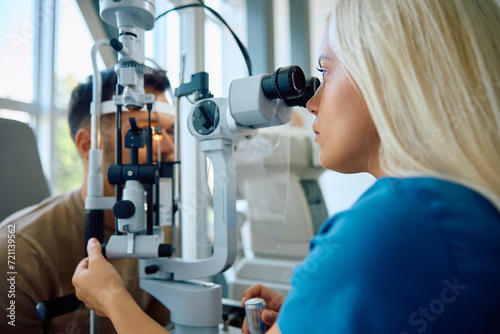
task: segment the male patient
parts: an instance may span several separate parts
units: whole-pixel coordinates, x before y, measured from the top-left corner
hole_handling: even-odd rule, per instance
[[[4,279],[0,286],[0,332],[5,333],[87,333],[89,329],[89,311],[84,308],[43,323],[36,319],[35,305],[39,302],[74,293],[71,279],[75,268],[81,259],[86,257],[84,239],[85,217],[84,201],[86,197],[90,142],[90,104],[92,97],[92,81],[90,77],[87,82],[79,85],[72,93],[68,116],[71,134],[84,164],[85,174],[83,185],[80,189],[48,198],[38,204],[13,214],[0,223],[0,235],[7,236],[9,230],[15,229],[15,295],[9,294],[11,285]],[[172,160],[174,151],[173,138],[174,116],[170,114],[161,112],[167,101],[164,94],[170,85],[163,71],[145,75],[145,92],[155,94],[157,103],[151,114],[152,127],[161,126],[163,135],[160,140],[160,157],[156,154],[158,141],[154,141],[154,160]],[[138,271],[138,261],[134,259],[112,259],[111,261],[121,275],[128,289],[142,308],[164,326],[168,321],[169,313],[160,303],[139,288]],[[102,130],[103,170],[106,171],[107,166],[114,163],[115,141],[115,117],[114,112],[101,116]],[[116,75],[111,68],[102,73],[102,101],[112,100],[117,80]],[[139,127],[143,128],[147,126],[148,113],[143,111],[130,111],[124,109],[122,120],[123,137],[130,127],[129,118],[135,117]],[[111,211],[105,210],[106,241],[114,233],[115,221]],[[0,255],[4,264],[8,256],[8,238],[3,236],[0,240]],[[100,333],[115,333],[114,329],[108,319],[100,319]],[[105,172],[104,196],[114,196],[114,187],[109,184]],[[140,164],[146,162],[145,147],[139,153]],[[10,318],[12,301],[15,301],[15,323]],[[127,163],[129,158],[129,149],[123,149],[123,163]],[[6,268],[2,267],[2,276],[6,275]]]

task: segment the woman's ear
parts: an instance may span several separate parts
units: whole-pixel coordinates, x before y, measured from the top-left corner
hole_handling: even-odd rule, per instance
[[[85,162],[88,162],[89,156],[89,152],[91,145],[91,132],[89,127],[85,127],[78,130],[75,136],[75,144],[79,154]]]

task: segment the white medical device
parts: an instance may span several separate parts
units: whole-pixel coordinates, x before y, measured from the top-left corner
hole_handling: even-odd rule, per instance
[[[199,101],[193,106],[187,122],[191,133],[200,143],[201,149],[212,162],[215,176],[213,194],[214,226],[213,254],[205,259],[189,260],[168,257],[171,253],[171,248],[161,244],[161,229],[152,229],[152,187],[157,175],[148,154],[148,165],[142,166],[132,160],[131,166],[121,166],[119,161],[109,172],[108,178],[118,184],[125,183],[122,198],[117,198],[114,213],[118,212],[118,230],[126,234],[112,236],[106,247],[107,257],[140,257],[140,286],[161,301],[170,311],[176,334],[217,333],[222,317],[222,291],[219,285],[193,280],[212,276],[225,271],[232,266],[236,257],[236,189],[237,185],[236,174],[232,168],[234,152],[240,141],[251,139],[257,133],[257,129],[285,124],[290,121],[292,112],[290,106],[304,104],[313,94],[317,85],[316,81],[309,81],[309,86],[313,86],[306,95],[307,82],[301,69],[296,66],[289,66],[269,75],[260,75],[232,81],[228,98],[206,98]],[[107,22],[118,27],[120,33],[119,42],[113,40],[112,44],[119,54],[119,62],[115,67],[119,85],[124,87],[122,94],[117,94],[114,99],[116,105],[135,106],[139,108],[155,101],[143,91],[144,55],[143,39],[145,30],[153,28],[154,1],[141,0],[100,0],[101,17]],[[150,131],[146,135],[146,147],[150,150]],[[144,136],[138,127],[132,137]],[[144,196],[143,184],[148,188]],[[114,170],[117,177],[110,174]],[[145,202],[148,209],[144,212]]]
[[[239,165],[238,186],[242,198],[248,203],[245,215],[245,220],[240,230],[243,247],[243,253],[230,272],[225,275],[228,286],[228,298],[240,301],[244,290],[256,284],[261,284],[286,297],[290,287],[289,279],[295,267],[309,254],[309,242],[329,215],[317,180],[325,169],[313,162],[313,145],[309,130],[294,126],[289,132],[285,129],[273,130],[273,136],[285,137],[292,151],[289,161],[289,173],[282,173],[280,154],[273,153],[263,158],[263,163],[266,167],[267,178],[262,178],[259,167],[262,161],[246,161]],[[280,199],[275,197],[276,187],[283,183],[287,185],[285,193],[286,198],[285,211],[275,215],[275,205],[281,205]],[[269,188],[271,195],[267,198],[263,198],[262,193],[267,190],[265,182],[272,184]],[[262,201],[271,201],[272,205],[267,205]]]
[[[303,71],[297,66],[282,67],[272,74],[264,74],[232,81],[227,98],[212,98],[208,91],[208,73],[195,74],[191,83],[183,85],[176,90],[176,96],[183,96],[191,92],[200,92],[188,118],[188,127],[191,133],[200,143],[201,149],[213,164],[214,178],[213,195],[214,227],[212,253],[208,258],[192,260],[173,257],[174,246],[163,243],[161,220],[173,220],[171,216],[180,211],[180,203],[175,202],[173,166],[181,162],[153,162],[151,125],[142,130],[131,117],[131,128],[125,137],[125,146],[131,149],[131,164],[123,165],[121,159],[121,107],[140,110],[145,104],[150,114],[154,101],[154,95],[144,93],[144,74],[151,70],[144,64],[144,31],[154,28],[155,0],[100,0],[100,14],[104,21],[118,28],[119,39],[97,41],[92,49],[93,67],[93,102],[91,108],[91,148],[89,158],[88,193],[85,203],[87,212],[86,239],[96,237],[104,243],[104,225],[103,210],[112,208],[117,220],[117,234],[110,237],[104,251],[108,258],[140,258],[140,287],[154,296],[168,308],[177,334],[216,334],[222,319],[222,289],[220,285],[197,280],[224,272],[234,264],[237,252],[236,210],[237,180],[234,168],[234,154],[240,142],[252,139],[260,129],[283,125],[290,121],[292,114],[291,106],[304,105],[315,92],[319,82],[316,78],[306,80]],[[117,92],[113,99],[117,112],[116,163],[108,168],[108,180],[116,186],[116,198],[103,198],[102,153],[100,148],[101,80],[96,60],[98,49],[107,44],[118,52],[118,63],[115,67],[118,81]],[[147,150],[147,164],[140,164],[137,151],[145,146]],[[162,178],[171,180],[165,188]],[[158,197],[168,197],[169,201],[163,201]]]

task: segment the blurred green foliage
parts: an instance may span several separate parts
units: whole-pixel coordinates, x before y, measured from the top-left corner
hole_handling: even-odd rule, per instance
[[[83,163],[70,134],[69,126],[67,120],[67,112],[62,115],[58,115],[54,125],[55,131],[53,138],[55,141],[54,160],[52,164],[54,179],[52,191],[52,195],[75,189],[81,186],[83,182],[84,172]],[[67,110],[68,103],[72,91],[78,83],[73,76],[69,75],[64,78],[59,79],[56,75],[54,78],[54,104],[63,110]]]
[[[55,145],[54,160],[52,166],[54,172],[53,195],[58,194],[70,190],[76,189],[82,185],[84,174],[83,163],[80,156],[70,135],[69,126],[65,118],[59,118],[56,122],[55,127],[56,131],[54,139],[55,139]]]

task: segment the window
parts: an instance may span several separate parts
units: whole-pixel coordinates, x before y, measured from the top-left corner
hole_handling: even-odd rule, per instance
[[[155,22],[154,29],[145,33],[145,51],[146,57],[154,60],[162,69],[167,71],[167,75],[170,81],[172,90],[179,86],[180,51],[180,35],[179,37],[180,26],[179,13],[175,11],[162,17]],[[157,17],[173,7],[173,5],[167,1],[157,1],[155,4],[156,11],[155,15]],[[146,61],[146,64],[155,68],[155,66]],[[167,97],[170,101],[170,97],[167,94]]]
[[[54,127],[53,136],[54,146],[53,159],[51,170],[53,176],[52,185],[52,192],[55,194],[74,189],[82,185],[84,173],[82,161],[71,138],[67,121],[67,109],[72,90],[92,73],[92,67],[90,51],[94,42],[87,27],[77,4],[75,0],[69,1],[58,1],[56,11],[55,35],[53,94]],[[99,67],[104,68],[102,60]]]
[[[90,52],[94,42],[86,25],[81,13],[75,0],[69,1],[61,1],[57,2],[56,23],[55,29],[56,33],[55,39],[54,90],[54,104],[58,109],[66,110],[69,100],[71,92],[76,85],[92,73],[92,68]],[[101,61],[100,68],[105,67]]]
[[[219,97],[223,96],[222,85],[222,66],[223,62],[222,51],[222,27],[213,20],[207,19],[205,22],[205,71],[209,73],[210,85],[210,90],[214,96]]]
[[[205,64],[206,70],[210,75],[210,87],[215,97],[227,97],[229,86],[232,80],[248,76],[248,72],[244,58],[235,40],[227,28],[216,18],[207,11],[205,25]],[[229,25],[244,45],[247,45],[246,40],[246,2],[243,0],[208,0],[204,2],[219,13]]]
[[[0,27],[4,33],[0,37],[1,56],[0,67],[0,117],[18,120],[29,124],[34,129],[38,142],[40,155],[46,178],[53,194],[72,189],[82,184],[83,166],[70,137],[66,117],[66,111],[71,91],[76,85],[91,73],[90,51],[93,41],[75,0],[29,0],[25,1],[0,1],[0,11],[3,15],[0,21]]]
[[[34,130],[39,144],[42,163],[51,191],[55,194],[77,187],[82,184],[83,166],[70,137],[67,122],[67,107],[72,89],[91,73],[90,49],[94,42],[87,27],[76,0],[28,0],[24,1],[0,1],[0,11],[3,15],[0,26],[3,33],[0,37],[0,117],[15,119],[28,123]],[[210,73],[212,91],[216,97],[225,97],[231,80],[248,75],[244,61],[231,35],[216,18],[209,14],[205,15],[205,70]],[[160,66],[165,68],[174,89],[179,86],[181,31],[181,17],[177,11],[159,20],[153,32],[147,32],[146,43],[147,56],[153,58]],[[245,43],[245,0],[207,0],[206,3],[221,14]],[[156,2],[157,15],[173,6],[171,1]],[[185,80],[189,80],[190,73],[186,73]],[[101,60],[99,68],[105,68]]]
[[[32,103],[34,99],[34,84],[33,57],[36,28],[34,10],[34,0],[28,1],[2,1],[0,4],[0,11],[2,15],[0,22],[0,30],[2,33],[0,36],[0,48],[1,52],[0,71],[1,78],[0,83],[0,98],[14,100],[28,103]]]
[[[35,19],[35,4],[33,0],[23,2],[7,1],[0,2],[0,11],[2,14],[2,20],[0,20],[0,28],[3,33],[0,36],[0,117],[12,119],[27,123],[34,123],[34,118],[35,106],[33,102],[35,98],[34,87],[34,53],[36,28]]]
[[[223,97],[222,76],[222,66],[223,62],[222,51],[222,45],[223,29],[226,29],[218,20],[206,11],[206,17],[204,29],[205,33],[204,39],[205,41],[205,71],[209,73],[210,85],[210,89],[213,95],[217,97]],[[207,0],[205,4],[220,13],[221,9],[221,0]]]
[[[17,111],[6,109],[0,109],[0,117],[3,118],[11,119],[26,123],[29,123],[31,118],[30,113],[21,111]]]

